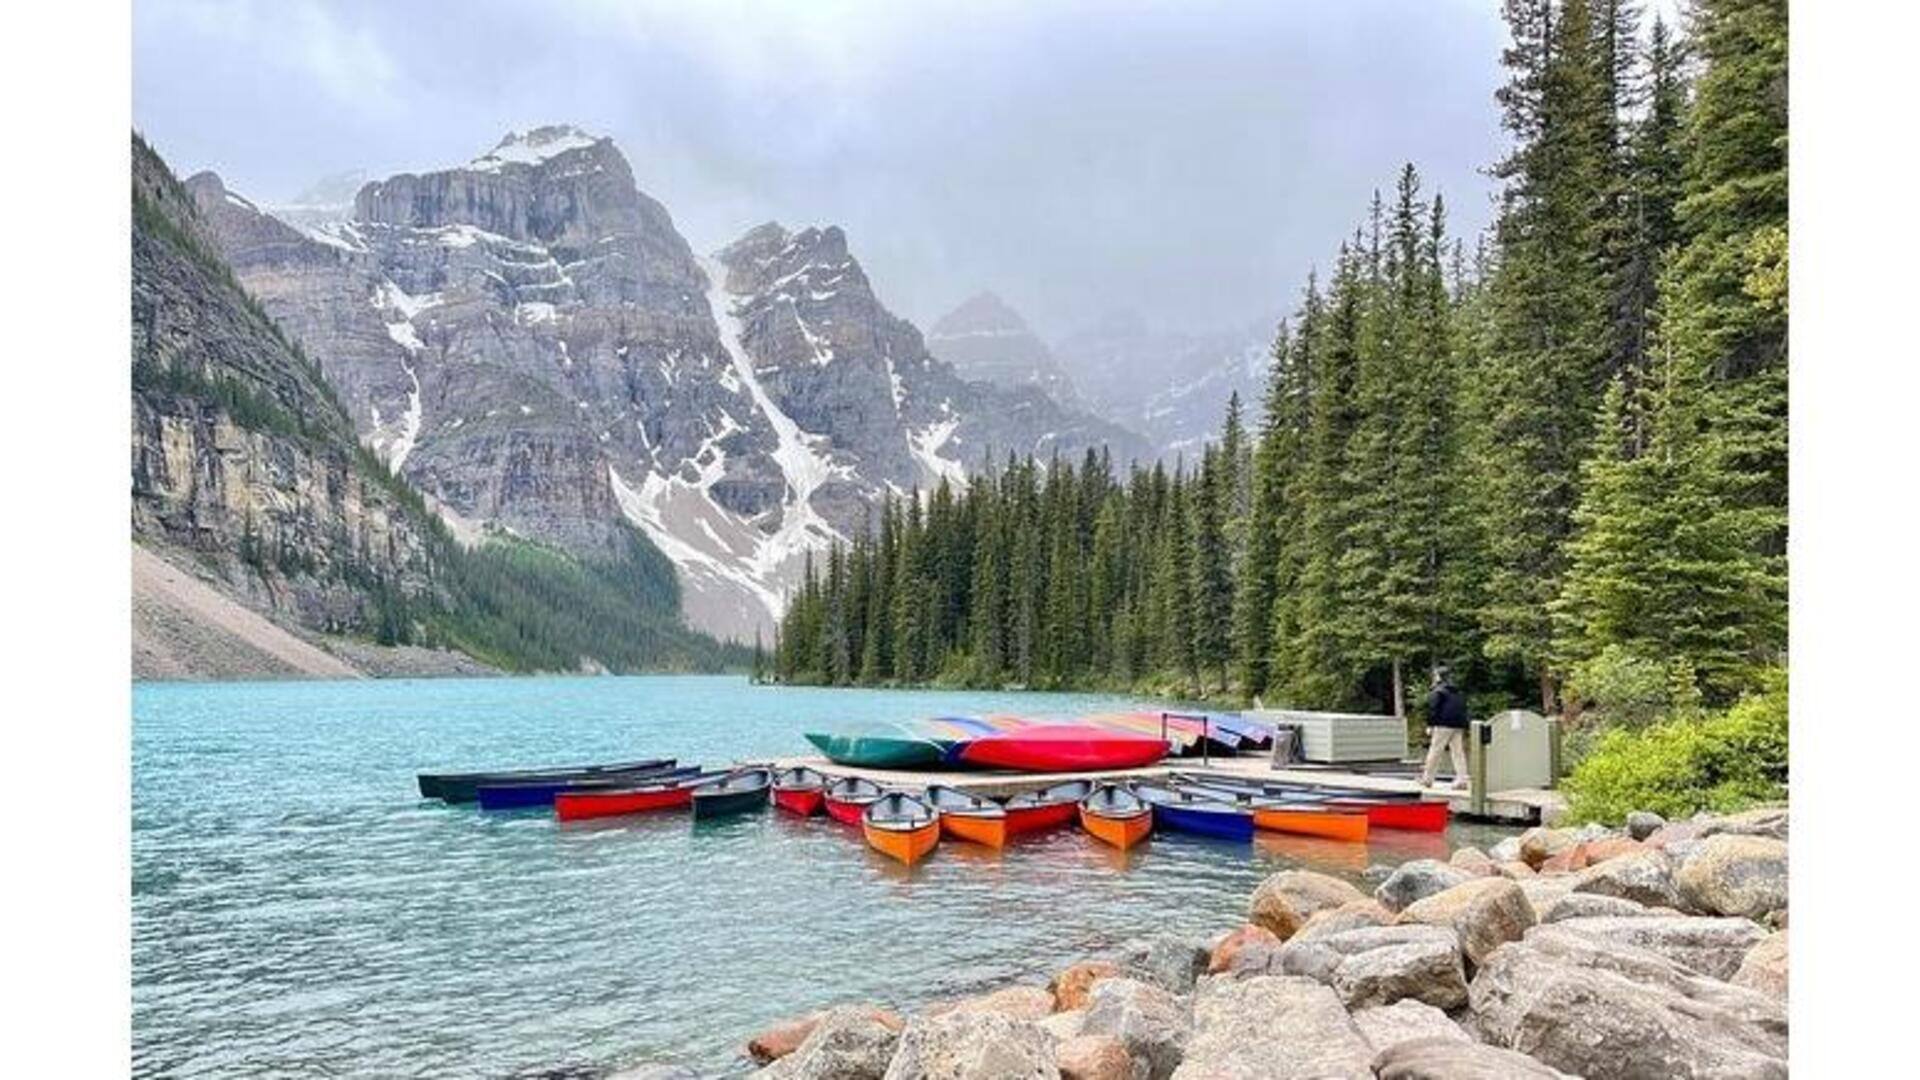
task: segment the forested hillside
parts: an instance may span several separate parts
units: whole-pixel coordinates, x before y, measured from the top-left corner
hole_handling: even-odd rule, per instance
[[[1356,201],[1360,226],[1309,284],[1277,336],[1260,429],[1243,431],[1236,398],[1215,444],[1176,468],[1116,474],[1109,460],[1009,461],[994,474],[885,507],[872,533],[814,565],[783,626],[774,661],[778,678],[831,684],[938,681],[987,685],[1157,687],[1308,707],[1385,708],[1432,663],[1449,663],[1481,698],[1556,709],[1616,698],[1625,684],[1668,704],[1723,705],[1765,681],[1786,652],[1786,13],[1782,0],[1703,0],[1683,34],[1641,20],[1626,0],[1507,0],[1506,81],[1497,98],[1514,148],[1494,169],[1502,183],[1498,219],[1487,235],[1466,243],[1447,234],[1445,201],[1408,165],[1384,195]]]

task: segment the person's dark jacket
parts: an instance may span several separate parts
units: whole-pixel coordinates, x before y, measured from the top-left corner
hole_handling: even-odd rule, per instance
[[[1432,692],[1428,702],[1428,726],[1433,727],[1464,729],[1468,726],[1468,716],[1464,695],[1452,685],[1444,685]]]

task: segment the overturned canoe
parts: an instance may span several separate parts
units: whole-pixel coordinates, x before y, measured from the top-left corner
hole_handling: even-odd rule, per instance
[[[1154,808],[1125,787],[1112,784],[1100,784],[1078,804],[1080,822],[1084,830],[1097,839],[1122,850],[1128,849],[1147,837],[1154,826]]]
[[[1085,725],[1037,725],[1005,733],[978,738],[964,744],[958,752],[962,761],[975,766],[1044,772],[1131,768],[1149,765],[1162,759],[1168,753],[1168,743],[1162,739]]]
[[[697,819],[708,819],[762,809],[768,804],[768,792],[770,785],[770,771],[764,768],[751,768],[732,771],[694,787],[691,792],[693,817]]]
[[[1261,829],[1364,843],[1369,833],[1368,815],[1363,812],[1345,812],[1318,806],[1297,804],[1287,805],[1256,806],[1252,812],[1253,825]]]
[[[1426,800],[1421,792],[1372,791],[1368,789],[1251,781],[1175,774],[1175,786],[1203,788],[1218,793],[1230,792],[1256,799],[1271,799],[1293,804],[1311,804],[1342,813],[1363,813],[1371,827],[1428,832],[1444,832],[1450,820],[1450,807],[1444,800]]]
[[[887,729],[839,733],[808,732],[803,736],[833,762],[856,767],[877,768],[905,768],[928,767],[941,763],[953,740],[933,738],[902,725]]]
[[[881,853],[910,866],[927,856],[937,845],[941,833],[940,813],[918,798],[903,793],[895,792],[884,795],[867,806],[863,815],[863,833],[868,845]]]
[[[1162,829],[1228,840],[1251,841],[1255,828],[1255,820],[1251,810],[1191,789],[1172,789],[1148,785],[1134,785],[1133,792],[1153,807],[1155,823]]]
[[[489,771],[450,773],[417,773],[418,788],[423,798],[437,798],[450,803],[472,802],[477,800],[479,786],[500,785],[541,781],[561,782],[604,774],[629,773],[672,767],[675,763],[670,757],[625,762],[525,768]]]
[[[1010,834],[1007,810],[994,801],[943,785],[930,785],[926,790],[926,801],[938,812],[943,835],[985,845],[996,849],[1004,846]]]
[[[860,777],[846,777],[832,782],[825,790],[823,802],[825,810],[830,817],[844,824],[857,826],[861,824],[865,809],[885,793],[879,785]]]
[[[798,766],[779,770],[773,774],[771,786],[773,803],[783,810],[805,817],[814,815],[823,808],[828,777],[814,769]]]
[[[691,805],[693,788],[719,774],[690,770],[646,783],[635,783],[624,787],[575,789],[558,793],[552,800],[556,816],[561,821],[585,820],[685,808]]]
[[[1015,836],[1071,823],[1076,818],[1079,802],[1090,794],[1094,785],[1089,781],[1076,779],[1012,797],[1005,804],[1008,836]]]
[[[500,811],[547,807],[552,805],[558,795],[568,792],[620,789],[693,775],[699,772],[698,766],[669,768],[651,768],[628,772],[606,772],[562,780],[535,780],[501,784],[482,784],[476,790],[478,806],[485,811]]]

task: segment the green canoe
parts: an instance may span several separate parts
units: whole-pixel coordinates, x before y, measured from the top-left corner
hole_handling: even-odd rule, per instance
[[[935,739],[898,732],[859,732],[842,734],[822,733],[806,733],[804,737],[835,763],[852,766],[884,768],[908,768],[938,765],[944,760],[947,744]]]

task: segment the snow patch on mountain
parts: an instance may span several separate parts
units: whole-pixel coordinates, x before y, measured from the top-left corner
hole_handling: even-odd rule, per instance
[[[510,133],[492,150],[469,163],[468,168],[483,172],[496,172],[509,164],[537,165],[568,152],[593,146],[600,140],[577,128],[564,125],[537,128],[525,133]]]

